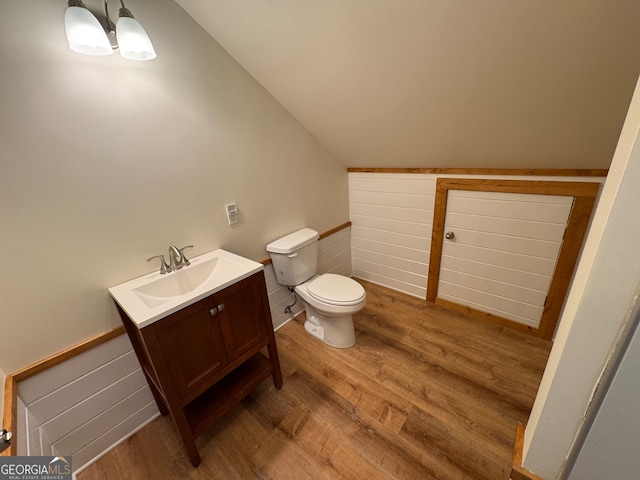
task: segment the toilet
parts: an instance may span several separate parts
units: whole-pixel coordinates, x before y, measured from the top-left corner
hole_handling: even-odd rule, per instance
[[[330,346],[338,348],[350,348],[356,343],[352,315],[358,312],[366,305],[366,294],[364,288],[356,281],[346,276],[329,273],[317,275],[318,232],[308,228],[304,228],[279,239],[267,245],[278,283],[293,288],[294,293],[303,300],[306,314],[305,329],[308,333]]]

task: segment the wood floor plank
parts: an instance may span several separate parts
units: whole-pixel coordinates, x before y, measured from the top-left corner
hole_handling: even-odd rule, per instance
[[[399,432],[411,408],[411,403],[378,384],[372,383],[370,378],[354,362],[355,358],[350,351],[332,351],[324,347],[320,349],[306,348],[308,334],[301,328],[285,331],[279,338],[283,356],[290,358],[319,381],[327,385],[353,404],[395,432]]]
[[[279,391],[267,380],[196,441],[202,457],[200,466],[192,469],[170,418],[160,417],[78,475],[78,480],[109,479],[274,479],[333,479],[508,480],[517,422],[526,423],[550,349],[551,343],[489,322],[485,322],[364,281],[368,304],[354,319],[357,341],[353,349],[331,349],[304,331],[304,314],[275,332],[285,384]]]

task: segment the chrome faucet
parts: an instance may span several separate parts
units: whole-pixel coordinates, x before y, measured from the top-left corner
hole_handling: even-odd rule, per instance
[[[184,266],[189,266],[190,264],[189,260],[185,256],[183,251],[188,248],[193,248],[193,245],[186,246],[179,249],[172,244],[169,248],[169,252],[170,266],[173,271],[181,269]]]
[[[183,260],[182,255],[179,249],[172,244],[169,248],[169,253],[170,267],[171,271],[180,270],[183,266]]]
[[[150,257],[147,261],[150,261],[156,258],[161,258],[160,274],[164,274],[181,269],[184,266],[189,266],[190,262],[185,256],[183,251],[188,248],[193,248],[193,245],[186,246],[179,249],[172,244],[169,248],[169,265],[165,260],[164,255],[158,255]]]
[[[157,255],[151,257],[147,259],[147,263],[156,258],[160,258],[161,260],[160,274],[164,274],[168,273],[172,271],[170,266],[168,265],[167,264],[164,258],[164,255]]]

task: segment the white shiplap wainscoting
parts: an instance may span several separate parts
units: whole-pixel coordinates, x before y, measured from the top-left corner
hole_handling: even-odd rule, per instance
[[[351,277],[351,229],[347,227],[321,239],[318,246],[318,273],[335,273]],[[268,295],[272,318],[275,329],[279,328],[304,310],[302,300],[298,299],[297,303],[293,306],[291,314],[284,313],[285,307],[293,302],[293,297],[286,287],[281,285],[277,282],[272,264],[268,264],[265,268],[265,275]],[[292,232],[284,232],[283,236],[287,234]]]
[[[73,455],[74,473],[78,471],[107,450],[132,434],[159,414],[158,410],[127,336],[121,335],[21,382],[19,388],[19,397],[26,407],[20,412],[19,421],[24,420],[24,427],[18,429],[25,441],[20,441],[18,453],[26,455]]]
[[[509,175],[463,175],[416,173],[349,172],[349,187],[350,219],[352,223],[352,254],[353,276],[421,298],[426,298],[436,185],[437,178],[464,178],[531,181],[536,180],[586,182],[604,182],[604,177],[531,176]]]
[[[127,335],[123,334],[20,382],[17,402],[18,422],[18,455],[73,455],[73,472],[77,473],[151,421],[159,414],[158,410]],[[318,273],[330,272],[351,275],[351,263],[350,228],[346,227],[320,240],[318,258]],[[274,329],[279,327],[304,310],[303,302],[298,300],[291,314],[284,314],[284,307],[291,303],[293,298],[286,288],[277,283],[272,265],[264,267],[268,294]]]

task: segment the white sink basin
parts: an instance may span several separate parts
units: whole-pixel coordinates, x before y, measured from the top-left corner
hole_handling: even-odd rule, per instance
[[[109,293],[140,329],[141,328],[204,298],[264,269],[262,264],[231,253],[224,250],[219,249],[189,260],[191,265],[176,271],[162,275],[158,271],[109,288]]]

